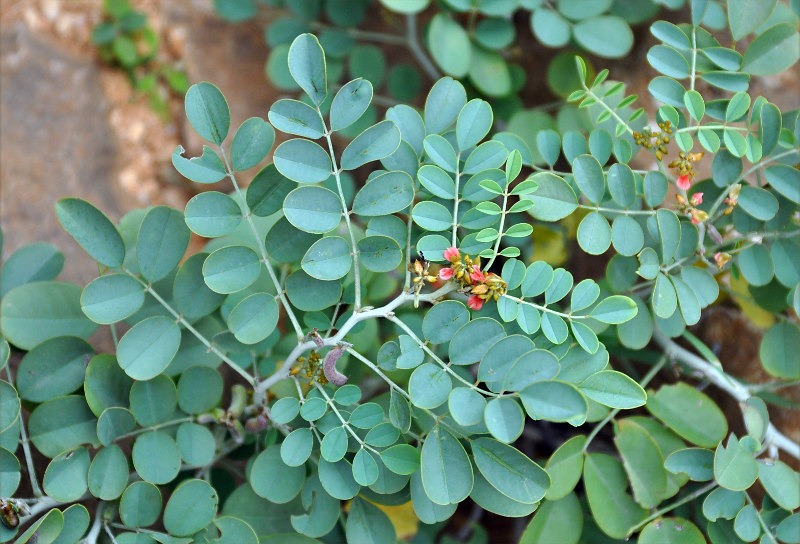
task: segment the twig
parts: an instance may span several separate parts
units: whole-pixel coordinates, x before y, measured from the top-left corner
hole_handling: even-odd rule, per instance
[[[424,51],[419,42],[417,34],[417,21],[415,15],[407,15],[406,19],[407,31],[407,39],[409,48],[412,53],[423,69],[432,80],[436,81],[442,77],[441,74]]]
[[[42,491],[38,483],[29,443],[29,440],[21,412],[17,415],[20,420],[20,427],[21,441],[26,462],[26,464],[34,497],[38,499],[43,495]],[[9,383],[14,384],[12,373],[10,368],[10,364],[7,364],[5,368]]]
[[[658,510],[628,530],[626,538],[631,536],[635,532],[651,521],[658,518],[680,506],[700,496],[718,486],[717,482],[713,481],[677,501],[676,501]]]
[[[656,330],[653,338],[663,349],[667,356],[678,360],[704,376],[718,387],[726,392],[739,402],[747,401],[752,395],[750,389],[727,374],[721,369],[683,348],[662,333]],[[770,421],[765,434],[764,446],[773,445],[796,459],[800,459],[800,444],[795,443],[775,428]]]

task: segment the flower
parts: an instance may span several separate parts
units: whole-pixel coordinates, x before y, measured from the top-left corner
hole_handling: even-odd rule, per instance
[[[473,265],[470,274],[470,278],[475,282],[481,282],[485,281],[485,277],[483,273],[478,265]]]
[[[690,201],[692,205],[697,206],[703,203],[703,194],[705,193],[699,192],[696,193],[692,194],[691,197]]]
[[[708,219],[708,214],[701,210],[694,208],[691,211],[691,220],[692,224],[698,224],[704,222]]]
[[[453,262],[461,258],[459,251],[456,247],[448,247],[444,252],[444,258],[449,261]]]
[[[475,295],[471,295],[467,301],[467,305],[472,309],[477,311],[481,309],[483,305],[483,300],[479,296]]]
[[[689,189],[691,184],[691,180],[690,176],[686,174],[681,174],[677,179],[677,187],[680,189],[685,191]]]
[[[718,252],[714,255],[714,259],[719,270],[722,270],[727,263],[727,262],[731,260],[731,255],[727,253],[723,252]]]
[[[443,268],[439,271],[439,277],[443,280],[448,280],[452,278],[454,274],[453,268],[447,267]]]

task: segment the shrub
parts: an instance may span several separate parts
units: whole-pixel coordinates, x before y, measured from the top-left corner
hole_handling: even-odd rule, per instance
[[[591,81],[581,60],[576,64],[582,88],[571,95],[596,126],[588,136],[544,130],[535,138],[546,167],[535,165],[528,146],[493,129],[492,107],[449,76],[435,82],[420,113],[407,105],[396,106],[337,151],[335,136],[361,118],[373,99],[372,84],[359,78],[329,93],[324,50],[312,34],[299,34],[287,52],[288,67],[304,98],[277,100],[265,119],[249,118],[231,136],[228,104],[212,83],[194,84],[186,94],[186,117],[207,145],[200,157],[186,158],[181,146],[171,155],[174,167],[200,185],[230,180],[233,192],[204,191],[188,202],[184,212],[160,206],[128,213],[117,226],[86,200],[62,199],[55,210],[63,226],[98,264],[101,274],[84,288],[56,281],[64,256],[47,244],[28,245],[8,258],[2,274],[2,362],[9,381],[0,381],[0,483],[5,509],[0,542],[96,542],[106,535],[117,542],[395,542],[395,522],[410,508],[431,531],[419,531],[418,541],[432,541],[464,500],[506,518],[534,515],[521,538],[526,543],[620,540],[637,534],[640,543],[727,541],[797,542],[800,476],[777,456],[800,458],[800,448],[770,424],[766,403],[781,399],[771,391],[798,381],[800,290],[798,286],[798,116],[738,87],[725,99],[704,100],[698,81],[712,77],[743,82],[753,73],[789,68],[797,59],[798,34],[781,22],[759,33],[741,56],[699,26],[654,22],[650,63],[663,72],[649,87],[662,103],[653,120],[603,70]],[[710,349],[687,330],[719,296],[733,280],[746,284],[749,299],[776,319],[761,341],[761,362],[774,381],[756,384],[732,377]],[[570,271],[529,259],[533,226],[578,215],[577,243],[589,255],[611,254],[604,279],[575,281]],[[527,455],[512,445],[532,423],[526,420],[562,423],[567,439]],[[736,436],[715,401],[691,383],[699,376],[740,402],[747,434]],[[86,340],[101,324],[111,327],[116,353],[98,353]],[[275,144],[274,128],[290,135],[244,189],[240,173],[259,164]],[[644,390],[669,362],[686,379]],[[210,240],[203,251],[184,259],[192,233]],[[754,18],[733,24],[734,36],[748,34],[763,23]],[[40,484],[31,447],[50,460]],[[639,151],[652,157],[652,170],[628,166]],[[12,376],[8,344],[26,352]],[[26,471],[33,497],[13,499]],[[711,179],[696,180],[699,162],[711,162]],[[35,521],[17,538],[16,518]],[[612,442],[599,435],[613,421]],[[753,487],[758,481],[766,492],[761,502]]]

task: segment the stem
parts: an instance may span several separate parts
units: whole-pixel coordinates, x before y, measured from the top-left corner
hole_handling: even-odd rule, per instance
[[[264,265],[276,289],[282,305],[294,328],[298,338],[302,338],[304,334],[302,329],[287,300],[281,285],[276,275],[269,262],[264,239],[258,233],[252,218],[252,213],[238,184],[232,167],[224,150],[220,144],[219,149],[224,161],[227,173],[242,204],[245,208],[246,212],[244,215],[249,225],[255,239]]]
[[[212,344],[198,331],[190,324],[160,296],[157,292],[153,290],[151,285],[145,282],[126,268],[122,267],[123,272],[124,272],[143,286],[145,291],[149,293],[169,312],[173,315],[177,322],[183,326],[188,330],[212,352],[219,357],[244,378],[251,386],[255,386],[255,379]]]
[[[503,205],[502,203],[500,222],[498,230],[498,236],[495,242],[492,256],[484,267],[484,271],[488,271],[495,260],[497,256],[501,240],[503,235],[503,231],[506,213],[508,194],[507,189],[503,194]]]
[[[27,433],[21,412],[17,415],[20,420],[20,428],[21,440],[32,490],[34,497],[38,499],[43,496],[42,490],[39,486],[28,438]],[[10,365],[8,363],[5,368],[9,383],[13,385],[14,383]]]
[[[613,409],[602,421],[597,424],[588,436],[582,450],[586,454],[589,445],[605,425],[615,417],[617,413],[619,413],[621,409]],[[667,361],[667,357],[662,357],[660,361],[653,366],[650,370],[643,378],[640,385],[643,388],[650,382],[661,369]]]
[[[322,113],[319,107],[316,107],[322,121],[323,125],[333,168],[333,172],[336,182],[343,213],[349,234],[353,258],[355,297],[354,313],[359,311],[361,304],[361,291],[360,272],[358,254],[358,250],[352,225],[350,219],[349,212],[343,191],[340,176],[340,169],[338,168],[330,132],[327,127]]]
[[[105,501],[100,501],[97,507],[94,520],[90,530],[80,542],[83,544],[96,544],[103,524],[103,512],[106,505]]]
[[[457,238],[458,216],[458,210],[460,198],[459,197],[459,189],[460,177],[461,173],[459,167],[460,155],[458,152],[457,156],[455,178],[454,205],[453,211],[452,234],[452,240],[451,244],[453,247],[457,247]]]
[[[587,94],[596,100],[605,110],[609,112],[611,116],[615,118],[619,124],[623,125],[628,133],[632,134],[633,131],[626,121],[622,120],[613,108],[610,107],[587,86],[583,82],[583,87]]]
[[[653,338],[661,346],[667,356],[678,360],[700,373],[707,379],[729,394],[740,403],[747,400],[752,396],[749,388],[731,377],[721,369],[683,348],[656,329]],[[796,459],[800,459],[800,444],[795,443],[776,429],[770,421],[765,434],[764,446],[773,445]]]
[[[334,404],[331,398],[327,393],[322,386],[315,382],[314,384],[316,388],[325,398],[327,403],[340,421],[341,421],[342,425],[355,440],[360,444],[361,448],[366,449],[374,453],[379,455],[378,451],[368,445],[359,437],[340,413]]]
[[[140,434],[147,432],[156,430],[162,428],[180,424],[186,422],[191,422],[195,421],[195,417],[191,416],[178,419],[160,423],[152,426],[141,428],[120,436],[115,439],[115,442],[119,440]]]
[[[691,64],[690,85],[690,89],[693,90],[695,89],[696,72],[696,60],[697,56],[696,39],[696,27],[692,27],[692,51]]]
[[[407,32],[406,37],[409,49],[423,69],[432,80],[436,81],[442,77],[441,74],[422,48],[419,42],[417,34],[417,21],[415,15],[406,15]]]
[[[700,488],[679,500],[672,503],[658,510],[640,522],[629,529],[626,538],[628,538],[635,532],[653,520],[698,497],[713,489],[719,485],[713,481],[712,482]]]
[[[749,494],[750,493],[745,492],[745,496],[748,503],[750,505],[754,508],[758,520],[760,525],[764,532],[768,537],[772,544],[778,544],[773,533],[769,529],[762,517],[758,509],[753,502]]]
[[[103,524],[103,528],[111,540],[113,544],[118,544],[118,542],[107,524]]]
[[[353,349],[349,347],[346,351],[357,359],[363,363],[382,379],[390,388],[395,390],[401,395],[410,400],[410,396],[403,388],[399,386],[384,374],[378,366],[373,363],[368,359]]]
[[[712,124],[708,125],[702,125],[688,126],[676,130],[677,133],[695,132],[695,131],[708,129],[713,130],[724,130],[749,131],[748,127],[739,127],[731,126],[723,124]]]
[[[600,212],[614,213],[622,215],[655,215],[657,210],[639,210],[617,209],[605,207],[587,205],[583,204],[579,204],[577,207],[590,210]]]
[[[560,312],[550,309],[545,306],[539,305],[508,294],[501,295],[509,299],[521,304],[525,304],[533,307],[540,311],[557,315],[561,317],[565,318],[569,320],[574,319],[586,319],[590,317],[589,315],[578,315],[568,314]]]

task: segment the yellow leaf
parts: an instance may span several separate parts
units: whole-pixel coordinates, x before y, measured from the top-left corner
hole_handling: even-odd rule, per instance
[[[409,501],[403,504],[395,506],[390,506],[373,503],[373,504],[387,514],[393,525],[396,531],[398,540],[404,540],[409,539],[417,533],[419,521],[414,511],[412,503],[413,502]]]
[[[746,317],[756,326],[763,329],[769,328],[776,321],[773,313],[760,307],[752,302],[752,298],[748,290],[748,282],[742,277],[735,278],[733,274],[729,274],[729,282],[733,295],[733,299],[739,306]]]

